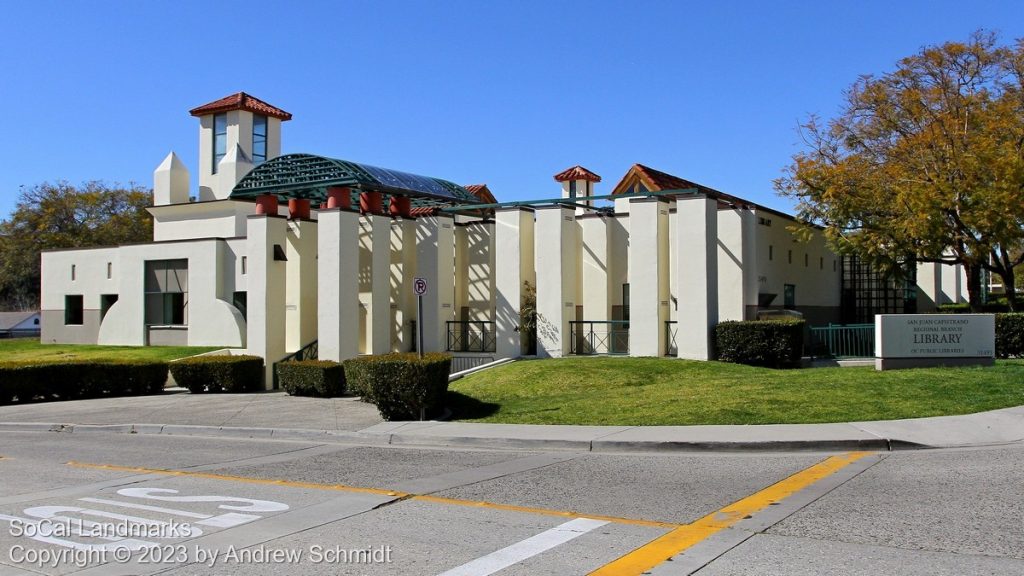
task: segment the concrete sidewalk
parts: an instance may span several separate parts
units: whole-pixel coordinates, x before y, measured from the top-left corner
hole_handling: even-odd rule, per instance
[[[169,393],[157,396],[114,398],[5,406],[0,408],[0,430],[35,430],[80,433],[91,432],[166,434],[293,439],[317,439],[347,443],[588,451],[598,452],[707,451],[879,450],[981,446],[1024,441],[1024,406],[968,415],[889,421],[823,424],[711,426],[577,426],[486,424],[453,422],[383,422],[374,407],[352,398],[324,399],[292,397],[279,393],[200,395]]]

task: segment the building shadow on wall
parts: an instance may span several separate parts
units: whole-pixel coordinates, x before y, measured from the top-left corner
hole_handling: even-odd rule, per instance
[[[452,412],[452,419],[475,419],[484,418],[494,414],[499,410],[500,405],[495,403],[484,402],[461,393],[449,390],[447,393],[446,402],[448,407]]]

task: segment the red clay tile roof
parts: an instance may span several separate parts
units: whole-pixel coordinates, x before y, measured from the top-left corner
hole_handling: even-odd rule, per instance
[[[465,189],[474,195],[484,203],[498,203],[492,192],[489,189],[486,184],[471,184],[463,186]]]
[[[656,190],[664,190],[694,188],[703,188],[703,187],[690,181],[678,177],[643,165],[638,163],[634,165],[636,171],[646,183],[653,184]]]
[[[410,215],[414,217],[431,216],[437,215],[439,213],[439,209],[436,207],[413,207],[410,211]]]
[[[242,110],[277,118],[285,122],[293,118],[291,114],[267,103],[244,92],[240,92],[194,108],[188,112],[193,116],[200,116],[234,110]]]
[[[602,181],[600,176],[579,165],[577,165],[555,175],[553,180],[560,182],[575,180],[585,180],[593,182],[598,182]]]
[[[612,195],[621,194],[629,192],[634,182],[634,177],[638,178],[648,190],[655,192],[667,190],[686,189],[696,189],[699,193],[718,200],[723,205],[736,205],[751,206],[790,218],[792,217],[784,213],[708,187],[640,164],[634,164],[614,188]]]

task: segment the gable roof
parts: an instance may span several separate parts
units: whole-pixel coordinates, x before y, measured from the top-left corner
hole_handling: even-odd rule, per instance
[[[632,166],[615,187],[612,192],[613,195],[629,193],[634,182],[638,180],[651,192],[682,189],[696,189],[698,193],[718,200],[720,206],[727,205],[747,206],[783,217],[795,220],[794,216],[721,191],[637,163]]]
[[[576,165],[561,172],[555,175],[554,176],[554,180],[560,182],[576,180],[585,180],[593,182],[601,182],[601,177],[595,173],[585,168],[580,165]]]
[[[498,203],[492,192],[489,189],[486,184],[471,184],[469,185],[463,185],[464,188],[478,198],[479,198],[481,202],[489,204]]]
[[[283,121],[289,121],[293,115],[244,92],[239,92],[189,110],[189,114],[196,117],[234,110],[242,110],[277,118]]]

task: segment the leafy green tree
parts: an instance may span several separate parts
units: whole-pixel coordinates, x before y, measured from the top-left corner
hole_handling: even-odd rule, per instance
[[[117,245],[126,243],[150,241],[152,237],[152,221],[145,208],[151,203],[150,191],[136,186],[125,188],[117,186],[110,187],[100,182],[88,182],[76,187],[62,181],[54,184],[44,183],[21,191],[16,207],[8,219],[0,221],[0,309],[33,309],[39,307],[40,273],[40,254],[43,250]]]
[[[926,48],[900,61],[894,71],[878,76],[864,75],[847,90],[840,114],[825,123],[814,116],[801,125],[808,149],[794,156],[793,162],[775,183],[776,191],[797,201],[801,220],[823,226],[831,246],[839,252],[855,254],[885,271],[897,272],[909,256],[921,261],[963,265],[967,273],[969,299],[974,310],[981,304],[981,274],[984,269],[1000,276],[1009,295],[1015,294],[1014,268],[1024,261],[1024,94],[1024,40],[1012,46],[998,46],[995,35],[978,31],[966,43],[950,42]]]

